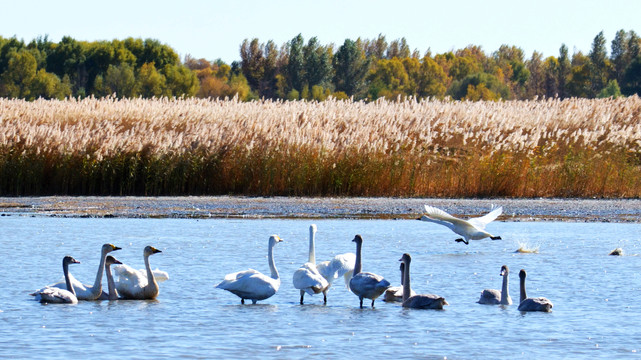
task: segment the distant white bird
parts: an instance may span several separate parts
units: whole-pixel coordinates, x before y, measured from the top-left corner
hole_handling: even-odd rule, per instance
[[[227,274],[222,282],[215,287],[226,290],[241,298],[242,305],[245,299],[250,299],[254,305],[259,300],[264,300],[274,295],[278,290],[280,286],[280,278],[274,262],[273,251],[274,246],[279,242],[283,241],[278,235],[273,235],[269,238],[268,253],[268,261],[271,273],[271,276],[267,276],[253,269]]]
[[[118,279],[116,282],[116,289],[121,298],[135,300],[148,300],[155,299],[159,293],[159,287],[149,263],[149,256],[163,252],[151,246],[146,246],[143,250],[143,255],[146,272],[144,277],[139,273],[132,273],[130,277],[126,277],[119,273]]]
[[[407,253],[402,255],[400,260],[404,265],[403,298],[402,306],[406,308],[421,309],[433,309],[442,310],[444,305],[450,305],[443,297],[432,294],[420,294],[411,296],[410,270],[411,256]]]
[[[307,293],[310,295],[323,293],[323,299],[325,304],[327,301],[327,291],[330,285],[328,281],[323,277],[316,266],[315,257],[315,236],[317,229],[316,225],[312,224],[309,228],[309,250],[308,261],[293,273],[293,284],[295,288],[300,290],[300,303],[302,306],[304,299],[304,294]]]
[[[419,219],[423,221],[433,222],[447,227],[464,238],[454,240],[457,242],[463,242],[469,246],[469,240],[479,240],[488,237],[493,240],[501,240],[501,236],[494,236],[484,230],[487,224],[488,224],[502,214],[502,207],[497,207],[484,216],[464,220],[453,216],[442,210],[425,204],[426,214]]]
[[[356,259],[353,276],[349,283],[350,290],[359,297],[360,303],[360,308],[363,308],[363,299],[366,298],[373,300],[371,306],[374,307],[375,299],[382,295],[385,290],[390,287],[390,283],[382,277],[382,276],[367,272],[361,272],[362,268],[362,244],[363,240],[360,235],[356,235],[353,240],[356,244]]]
[[[35,300],[42,303],[71,304],[77,304],[78,300],[75,293],[69,277],[68,264],[79,264],[80,262],[70,256],[65,256],[62,262],[63,272],[65,280],[66,290],[58,287],[45,287],[29,295],[35,296]]]
[[[501,268],[500,274],[503,278],[501,291],[494,289],[487,289],[483,290],[480,297],[478,301],[479,304],[496,305],[500,304],[503,305],[511,305],[512,303],[511,297],[509,295],[509,268],[504,264]]]
[[[526,292],[525,286],[526,272],[525,270],[521,269],[519,273],[520,283],[520,303],[518,307],[518,311],[531,311],[550,312],[553,306],[551,301],[544,297],[532,298],[528,298]]]

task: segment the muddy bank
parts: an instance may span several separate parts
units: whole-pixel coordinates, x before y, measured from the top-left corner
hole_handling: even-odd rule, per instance
[[[422,211],[424,204],[430,204],[460,216],[476,216],[489,210],[492,205],[503,206],[504,212],[499,221],[580,221],[641,222],[641,199],[618,200],[602,199],[410,199],[388,198],[332,198],[244,197],[217,196],[213,197],[34,197],[0,198],[0,216],[17,215],[82,217],[157,218],[365,218],[415,219]]]

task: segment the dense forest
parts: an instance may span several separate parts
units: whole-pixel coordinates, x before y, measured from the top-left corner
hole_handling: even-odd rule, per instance
[[[472,45],[465,48],[440,54],[412,50],[404,38],[388,42],[383,34],[375,39],[346,39],[342,45],[322,45],[315,36],[306,41],[300,34],[279,47],[272,40],[263,43],[257,38],[244,40],[240,47],[240,60],[229,64],[186,56],[182,61],[171,47],[156,40],[128,38],[124,40],[85,42],[66,37],[56,44],[44,36],[27,43],[16,38],[0,38],[0,96],[30,100],[39,98],[52,99],[115,96],[119,98],[185,97],[220,98],[237,96],[242,101],[262,98],[295,100],[302,99],[322,101],[328,97],[373,100],[383,97],[390,99],[405,97],[467,100],[532,99],[544,97],[566,98],[570,97],[591,98],[641,94],[641,38],[633,31],[619,30],[611,42],[609,56],[603,31],[596,35],[587,55],[580,51],[570,55],[566,46],[561,44],[558,55],[545,58],[536,50],[527,60],[519,47],[504,45],[489,55],[481,47]]]

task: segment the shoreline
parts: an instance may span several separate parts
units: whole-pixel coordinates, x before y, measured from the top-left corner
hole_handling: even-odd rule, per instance
[[[455,215],[464,217],[479,216],[489,211],[492,205],[503,206],[504,210],[498,221],[549,221],[641,223],[641,199],[567,199],[557,198],[511,199],[502,198],[486,199],[399,198],[330,198],[284,197],[210,196],[158,197],[94,197],[49,196],[45,197],[0,197],[0,216],[92,217],[103,218],[244,218],[249,219],[272,218],[307,219],[415,219],[422,213],[424,204],[429,204],[443,209]]]

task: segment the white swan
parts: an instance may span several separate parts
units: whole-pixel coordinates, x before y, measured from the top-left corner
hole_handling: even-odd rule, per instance
[[[479,304],[495,305],[499,304],[504,305],[512,305],[512,300],[509,294],[509,288],[508,284],[509,270],[507,266],[503,264],[500,274],[503,278],[501,291],[494,289],[487,289],[483,290],[480,297],[478,301]]]
[[[250,299],[254,305],[259,300],[264,300],[274,295],[278,290],[280,286],[280,278],[274,262],[273,251],[274,246],[279,242],[283,241],[278,235],[273,235],[269,237],[268,250],[268,262],[272,276],[267,276],[253,269],[227,274],[222,282],[215,286],[230,292],[241,298],[242,305],[245,299]]]
[[[383,301],[388,302],[403,302],[403,288],[405,268],[405,265],[402,261],[400,265],[401,279],[401,286],[396,286],[390,287],[386,290],[384,294]],[[411,291],[410,296],[416,295],[415,291],[410,289]]]
[[[149,256],[163,252],[151,246],[146,246],[143,251],[144,262],[147,276],[145,277],[125,277],[119,276],[116,282],[116,289],[121,299],[140,300],[151,300],[156,298],[159,293],[159,287],[149,263]]]
[[[322,262],[317,264],[317,268],[321,275],[330,283],[330,287],[337,278],[344,277],[345,285],[349,290],[349,282],[353,275],[356,257],[354,253],[337,254],[332,260]]]
[[[330,285],[328,281],[322,276],[317,268],[315,260],[315,236],[317,229],[315,224],[312,224],[309,229],[309,252],[308,261],[293,273],[293,284],[295,288],[300,290],[300,303],[302,306],[304,299],[304,294],[307,293],[310,295],[317,294],[322,292],[324,303],[327,303],[327,291]]]
[[[518,311],[533,311],[550,312],[553,306],[551,301],[544,297],[532,298],[528,298],[526,292],[525,286],[526,270],[521,269],[519,273],[520,283],[520,303],[518,307]]]
[[[494,236],[484,230],[487,224],[496,219],[502,212],[502,207],[497,207],[484,216],[469,219],[465,220],[457,218],[440,209],[425,204],[426,214],[419,219],[423,221],[433,222],[447,227],[457,234],[463,236],[463,238],[454,240],[457,242],[464,242],[467,246],[470,240],[479,240],[488,237],[493,240],[500,240],[501,236]]]
[[[363,240],[360,235],[356,235],[353,240],[356,244],[356,257],[353,277],[350,279],[349,286],[352,292],[359,297],[360,303],[360,308],[363,308],[363,299],[366,298],[373,300],[371,306],[374,307],[375,299],[379,297],[386,289],[390,287],[390,283],[382,277],[382,276],[367,272],[362,272],[362,244]]]
[[[76,279],[70,274],[69,277],[75,292],[78,300],[98,300],[103,293],[102,288],[102,279],[105,268],[105,263],[107,254],[113,251],[122,249],[112,244],[103,244],[101,250],[101,257],[96,277],[93,286],[87,285],[82,283]],[[56,287],[65,289],[67,284],[63,281],[49,286],[52,287]]]
[[[67,289],[63,289],[56,287],[46,287],[30,294],[30,295],[35,296],[35,300],[44,303],[52,303],[77,304],[78,300],[70,280],[68,268],[68,264],[79,264],[80,262],[70,256],[65,256],[62,262],[63,272]]]
[[[409,254],[406,253],[402,255],[401,260],[405,265],[403,287],[403,299],[402,306],[406,308],[421,309],[435,309],[442,310],[444,305],[449,305],[447,301],[442,297],[432,294],[421,294],[410,296],[411,291],[410,274],[410,268],[411,258]]]
[[[114,274],[119,278],[128,279],[147,279],[147,269],[136,269],[120,262],[113,267]],[[151,271],[155,279],[158,283],[166,281],[169,279],[168,273],[157,268]]]
[[[116,288],[114,279],[111,270],[111,265],[123,264],[112,256],[110,255],[106,257],[105,269],[105,273],[107,278],[108,289],[108,293],[102,295],[106,295],[106,300],[118,300],[119,296]],[[101,295],[101,300],[104,300]]]

